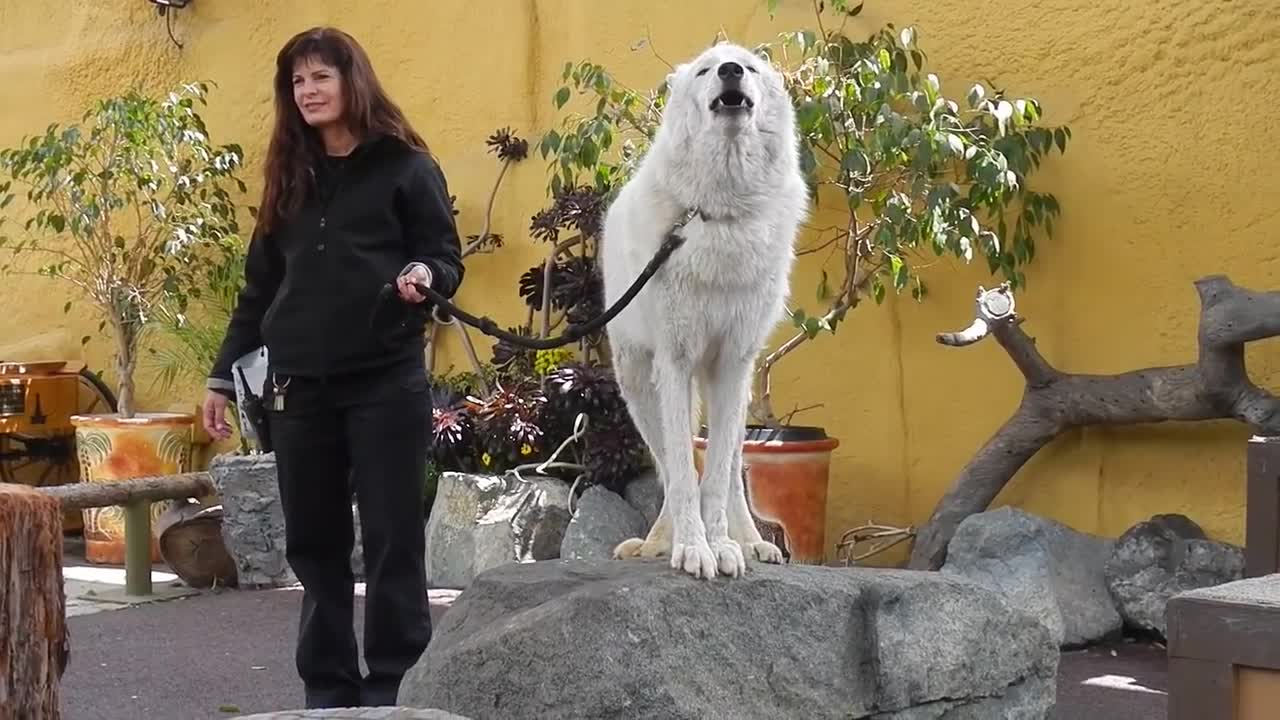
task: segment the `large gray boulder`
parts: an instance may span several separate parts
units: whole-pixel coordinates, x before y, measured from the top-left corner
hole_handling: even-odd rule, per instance
[[[775,720],[779,718],[907,720],[1027,720],[1048,718],[1055,702],[1058,649],[1045,626],[1027,612],[1009,606],[999,593],[964,579],[940,573],[873,569],[751,564],[744,577],[698,580],[674,570],[662,559],[584,562],[562,560],[501,567],[479,575],[443,618],[424,654],[402,681],[399,705],[438,708],[480,720],[522,718],[594,718],[662,720]]]
[[[523,481],[514,477],[447,472],[440,474],[435,498],[426,527],[426,574],[433,588],[464,589],[479,572],[506,564],[558,558],[569,516],[569,486],[560,480],[541,478]]]
[[[576,513],[566,529],[558,557],[570,560],[606,560],[611,558],[614,547],[627,538],[646,536],[649,528],[642,513],[617,494],[597,484],[586,489],[576,503]]]
[[[292,585],[298,582],[287,561],[285,532],[274,453],[248,455],[229,453],[215,456],[209,463],[209,475],[223,508],[221,533],[227,549],[237,565],[239,588],[268,588]],[[364,565],[358,513],[354,502],[352,506],[354,543],[351,559],[353,573],[358,579],[363,577]]]
[[[1244,570],[1244,550],[1237,546],[1208,539],[1198,524],[1183,515],[1155,515],[1149,520],[1137,523],[1118,538],[1113,551],[1105,566],[1105,575],[1108,587],[1126,624],[1135,629],[1165,636],[1167,632],[1165,612],[1168,600],[1176,594],[1224,584],[1242,578]]]
[[[1003,507],[967,517],[959,526],[947,549],[947,559],[942,571],[968,578],[1004,593],[1012,604],[1041,619],[1049,629],[1055,642],[1064,647],[1079,647],[1120,634],[1123,622],[1107,588],[1104,567],[1115,543],[1109,539],[1077,531],[1057,522],[1036,516],[1016,508]]]
[[[645,535],[655,522],[660,512],[664,500],[665,492],[655,471],[647,471],[637,476],[626,485],[623,491],[623,496],[630,505],[640,511],[645,523]]]

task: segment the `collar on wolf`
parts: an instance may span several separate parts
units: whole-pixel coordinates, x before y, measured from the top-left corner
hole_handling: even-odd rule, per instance
[[[725,220],[728,216],[720,217],[713,216],[707,213],[699,207],[695,205],[687,209],[679,219],[673,224],[673,229],[680,229],[691,221],[696,217],[704,222],[709,222],[717,220]]]

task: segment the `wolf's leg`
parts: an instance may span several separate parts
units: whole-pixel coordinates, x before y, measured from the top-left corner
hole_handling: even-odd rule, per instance
[[[784,558],[780,549],[774,544],[762,538],[752,516],[745,495],[741,442],[739,444],[730,478],[728,505],[728,525],[730,537],[739,543],[745,556],[767,563],[781,564]]]
[[[704,391],[708,396],[708,444],[705,468],[701,485],[700,508],[710,546],[715,554],[721,574],[737,577],[746,569],[743,548],[729,532],[729,516],[730,476],[736,459],[740,463],[741,448],[745,433],[746,411],[753,365],[750,355],[735,348],[727,348],[712,360],[703,376]]]
[[[695,470],[691,435],[693,395],[692,362],[689,358],[669,351],[659,353],[655,359],[654,385],[659,399],[661,419],[661,462],[666,472],[664,503],[670,514],[672,538],[670,566],[700,578],[713,578],[716,573],[716,560],[707,541],[706,530],[700,510],[699,490]]]
[[[612,363],[626,407],[641,437],[654,459],[655,472],[664,491],[664,498],[658,517],[645,539],[629,538],[614,547],[613,558],[660,557],[668,555],[671,549],[671,528],[669,508],[666,498],[667,474],[663,467],[661,412],[657,396],[653,391],[653,355],[650,351],[624,346],[615,346]]]

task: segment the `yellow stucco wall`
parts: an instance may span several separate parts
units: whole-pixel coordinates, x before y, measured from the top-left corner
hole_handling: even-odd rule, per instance
[[[918,25],[935,70],[956,97],[976,79],[1042,98],[1050,122],[1068,122],[1076,134],[1068,155],[1040,174],[1038,186],[1058,193],[1065,211],[1057,241],[1042,244],[1019,307],[1045,355],[1061,369],[1103,373],[1194,360],[1197,316],[1193,279],[1222,271],[1244,286],[1279,286],[1271,226],[1280,210],[1280,150],[1268,101],[1280,76],[1280,21],[1263,0],[1239,0],[1224,7],[1190,0],[1103,4],[1072,0],[1031,3],[1006,0],[870,1],[856,25],[869,29],[885,21]],[[482,142],[501,125],[534,140],[555,116],[550,100],[564,61],[588,58],[602,62],[632,86],[651,86],[667,69],[651,50],[630,48],[648,34],[658,54],[674,63],[700,50],[721,30],[736,41],[757,42],[810,20],[808,0],[782,0],[779,16],[771,21],[761,0],[718,0],[605,3],[582,0],[509,0],[505,3],[305,0],[197,0],[173,19],[180,52],[146,0],[100,0],[89,3],[3,2],[0,14],[0,146],[80,114],[92,99],[138,84],[156,91],[184,79],[209,79],[218,83],[207,117],[217,140],[241,142],[248,152],[253,193],[270,116],[270,72],[276,48],[292,33],[316,23],[336,23],[363,40],[384,81],[440,156],[458,200],[464,232],[476,233],[497,166]],[[959,350],[937,346],[933,334],[968,322],[975,285],[992,282],[981,265],[951,273],[943,262],[930,274],[932,297],[924,306],[905,301],[858,309],[837,337],[806,347],[778,367],[778,407],[824,403],[800,419],[824,425],[843,442],[834,458],[828,539],[866,519],[891,523],[921,522],[967,458],[1017,405],[1020,378],[994,342]],[[1114,535],[1154,512],[1187,512],[1220,539],[1243,541],[1243,429],[1231,422],[1087,431],[1066,435],[1035,459],[998,500],[1049,515],[1080,529]],[[473,258],[460,302],[512,324],[524,317],[514,297],[514,278],[538,258],[541,248],[520,240],[544,199],[544,165],[537,157],[515,169],[499,200],[495,225],[512,242],[496,256]],[[111,348],[104,337],[81,349],[78,338],[95,330],[96,319],[61,314],[63,288],[37,280],[4,279],[0,292],[0,348],[83,359],[103,368]],[[1249,352],[1255,381],[1269,387],[1277,370],[1274,350],[1264,343]],[[798,296],[812,297],[817,264],[806,261],[794,277]],[[152,407],[192,403],[199,397],[157,397],[142,378],[142,400]],[[440,364],[464,363],[452,341]]]

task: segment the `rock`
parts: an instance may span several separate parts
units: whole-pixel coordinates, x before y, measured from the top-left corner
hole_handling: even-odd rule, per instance
[[[287,563],[283,512],[281,506],[274,453],[250,455],[228,453],[216,456],[209,464],[210,477],[223,508],[222,533],[227,550],[235,560],[238,573],[238,585],[243,588],[266,588],[293,585],[298,581]],[[363,557],[358,514],[353,503],[354,540],[352,566],[357,578],[363,577]]]
[[[471,720],[462,716],[432,709],[416,709],[401,707],[355,707],[349,708],[276,711],[251,715],[237,716],[238,720]]]
[[[1104,568],[1113,546],[1113,540],[1076,531],[1059,523],[1008,506],[970,516],[961,523],[947,550],[947,559],[942,571],[962,576],[1005,593],[1010,603],[1042,619],[1057,644],[1064,647],[1079,647],[1121,633],[1122,620],[1107,587]]]
[[[274,454],[243,455],[230,453],[216,456],[209,463],[210,478],[223,507],[222,533],[227,550],[235,560],[239,587],[276,587],[294,584],[297,580],[287,563],[283,514],[281,509]]]
[[[1211,587],[1240,579],[1244,571],[1244,552],[1240,547],[1207,539],[1198,525],[1183,515],[1157,515],[1130,528],[1118,539],[1104,569],[1107,585],[1125,623],[1131,628],[1166,636],[1165,607],[1173,595],[1192,590]]]
[[[503,476],[480,475],[446,472],[440,475],[435,498],[426,527],[426,567],[430,586],[434,588],[465,588],[478,572],[509,563],[553,559],[558,556],[565,529],[569,523],[569,485],[557,480],[540,478],[525,482]]]
[[[664,498],[664,491],[660,481],[655,472],[649,471],[638,476],[628,483],[624,489],[624,499],[642,514],[645,522],[645,533],[655,522],[661,509]]]
[[[479,720],[554,717],[664,720],[775,719],[975,720],[1047,718],[1055,702],[1059,651],[1045,626],[1027,612],[1011,607],[998,592],[950,574],[896,570],[753,564],[741,579],[697,580],[658,560],[562,561],[506,566],[480,574],[442,619],[425,653],[403,679],[399,705],[440,708]]]
[[[613,548],[625,539],[647,535],[649,527],[640,511],[633,507],[619,495],[597,484],[585,490],[576,504],[576,513],[565,532],[559,555],[562,559],[577,560],[611,560]]]

